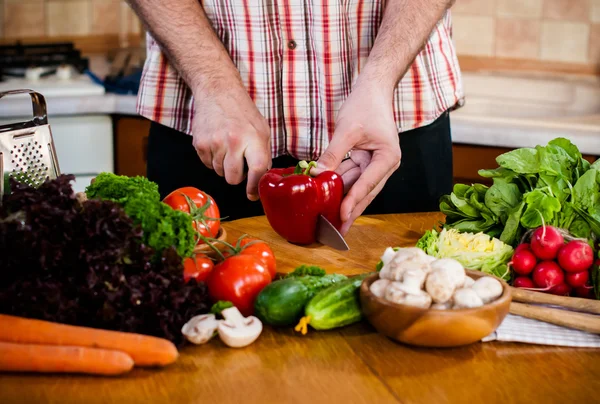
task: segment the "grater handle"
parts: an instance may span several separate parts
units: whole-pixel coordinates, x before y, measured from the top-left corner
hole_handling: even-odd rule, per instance
[[[48,125],[46,102],[44,97],[39,93],[33,90],[27,89],[20,89],[18,90],[13,90],[4,92],[0,92],[0,98],[7,96],[21,94],[29,94],[31,98],[33,111],[34,116],[32,121],[27,122],[28,126]],[[0,131],[8,129],[8,130],[15,129],[14,125],[0,125]],[[19,127],[23,127],[21,124]]]

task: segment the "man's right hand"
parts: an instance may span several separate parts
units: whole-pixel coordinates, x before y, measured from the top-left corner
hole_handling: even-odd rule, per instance
[[[270,128],[241,83],[231,86],[232,80],[228,85],[217,89],[194,91],[194,98],[195,111],[193,121],[193,143],[202,162],[208,167],[215,170],[218,175],[223,176],[229,184],[235,185],[242,182],[246,174],[244,168],[244,158],[247,163],[247,197],[251,200],[258,200],[258,182],[262,175],[271,167]]]

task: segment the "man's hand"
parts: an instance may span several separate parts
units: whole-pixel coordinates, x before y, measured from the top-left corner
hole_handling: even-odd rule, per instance
[[[242,83],[237,69],[204,12],[200,0],[128,0],[149,31],[160,45],[162,50],[193,92],[195,109],[192,132],[194,145],[200,157],[205,165],[213,168],[231,184],[238,184],[244,179],[244,158],[248,166],[248,177],[247,194],[249,199],[254,200],[258,199],[257,187],[259,178],[271,164],[268,125],[257,109]]]
[[[455,0],[388,0],[385,6],[383,18],[375,41],[367,62],[360,74],[352,92],[341,108],[337,118],[335,131],[329,146],[319,160],[320,170],[336,170],[351,187],[342,204],[341,211],[341,218],[344,222],[341,231],[344,235],[357,217],[358,217],[381,190],[389,177],[399,166],[401,157],[397,130],[395,125],[392,106],[394,89],[426,42],[433,29]],[[340,164],[344,155],[353,149],[351,159]],[[371,152],[370,161],[366,152]]]
[[[227,86],[216,91],[200,91],[194,94],[195,100],[195,112],[193,122],[193,143],[202,162],[208,167],[214,169],[217,174],[225,177],[228,183],[236,185],[242,182],[245,176],[244,167],[244,158],[248,168],[247,195],[250,200],[258,200],[258,181],[271,165],[270,138],[269,126],[241,84],[231,86],[236,81],[232,80]]]
[[[397,130],[393,115],[392,98],[389,92],[365,82],[357,85],[340,110],[336,122],[336,129],[327,150],[322,154],[317,163],[318,171],[335,170],[342,176],[346,188],[350,188],[342,203],[340,215],[343,222],[341,233],[345,234],[353,223],[362,213],[380,191],[391,174],[399,167],[401,155]],[[344,155],[352,149],[351,158],[343,162]]]

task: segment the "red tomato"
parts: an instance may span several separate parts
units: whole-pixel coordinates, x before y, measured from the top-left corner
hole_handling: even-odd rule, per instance
[[[203,255],[195,255],[195,256],[184,259],[184,279],[186,282],[190,279],[194,279],[198,282],[205,281],[208,276],[213,269],[214,265],[213,261],[207,257]]]
[[[176,190],[171,193],[164,198],[163,202],[175,209],[188,213],[192,216],[194,229],[198,231],[202,236],[212,238],[216,237],[220,227],[220,214],[218,206],[210,195],[193,187],[184,187]],[[199,244],[204,242],[199,240]]]
[[[250,255],[255,257],[261,260],[263,264],[267,267],[272,279],[274,279],[276,275],[276,260],[272,251],[266,242],[260,241],[256,239],[245,238],[240,241],[240,247],[244,247],[239,254],[246,255]],[[245,246],[251,242],[254,244],[246,247]]]
[[[253,315],[254,310],[254,302],[256,297],[264,287],[270,283],[272,278],[265,264],[259,259],[252,255],[241,254],[229,257],[215,266],[206,281],[211,299],[215,302],[220,300],[229,301],[245,316]]]

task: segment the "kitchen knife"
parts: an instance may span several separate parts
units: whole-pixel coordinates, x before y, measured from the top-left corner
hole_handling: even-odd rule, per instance
[[[317,223],[317,241],[323,244],[338,250],[346,251],[350,249],[343,237],[339,232],[323,215],[319,215]]]

